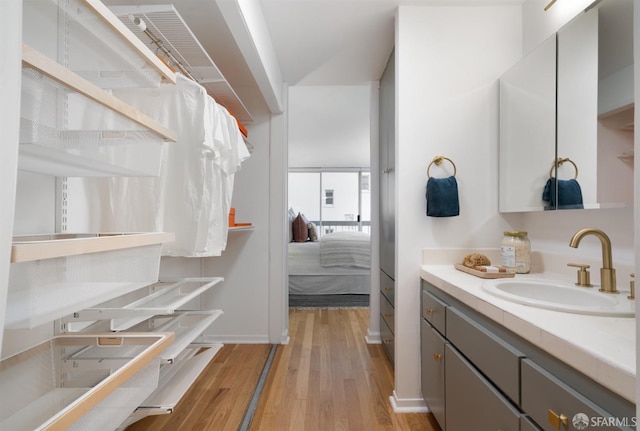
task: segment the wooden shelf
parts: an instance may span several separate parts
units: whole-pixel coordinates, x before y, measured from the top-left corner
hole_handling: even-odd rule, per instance
[[[174,233],[154,232],[147,233],[61,233],[34,235],[28,235],[14,236],[11,255],[11,263],[24,262],[93,253],[127,249],[137,247],[160,244],[173,241],[175,237]]]

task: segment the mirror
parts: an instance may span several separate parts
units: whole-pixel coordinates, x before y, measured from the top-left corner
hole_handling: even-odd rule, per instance
[[[515,212],[632,206],[633,197],[633,0],[603,0],[570,22],[505,73],[500,80],[500,151],[499,212]]]

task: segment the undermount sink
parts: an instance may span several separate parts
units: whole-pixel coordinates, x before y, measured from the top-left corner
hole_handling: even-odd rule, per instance
[[[495,296],[509,301],[534,307],[573,313],[606,316],[631,317],[635,316],[635,308],[634,301],[627,299],[627,293],[611,294],[599,292],[596,287],[588,288],[574,286],[568,282],[538,279],[495,279],[484,282],[482,286],[483,290]]]

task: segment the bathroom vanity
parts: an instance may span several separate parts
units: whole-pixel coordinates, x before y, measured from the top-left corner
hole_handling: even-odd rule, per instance
[[[422,389],[425,401],[444,431],[460,431],[472,429],[495,430],[556,430],[585,429],[596,426],[602,430],[635,429],[635,318],[571,313],[531,307],[494,296],[481,287],[486,280],[456,270],[453,264],[424,264],[421,269],[421,310],[420,327],[421,339]],[[550,274],[515,275],[522,280],[545,277]],[[587,427],[582,429],[579,420],[587,420]],[[618,294],[625,301],[628,292]]]

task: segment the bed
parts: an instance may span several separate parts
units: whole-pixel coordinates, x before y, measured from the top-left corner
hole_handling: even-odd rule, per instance
[[[360,232],[338,232],[324,235],[316,242],[289,242],[289,297],[301,295],[368,295],[370,291],[370,238],[368,234]]]

